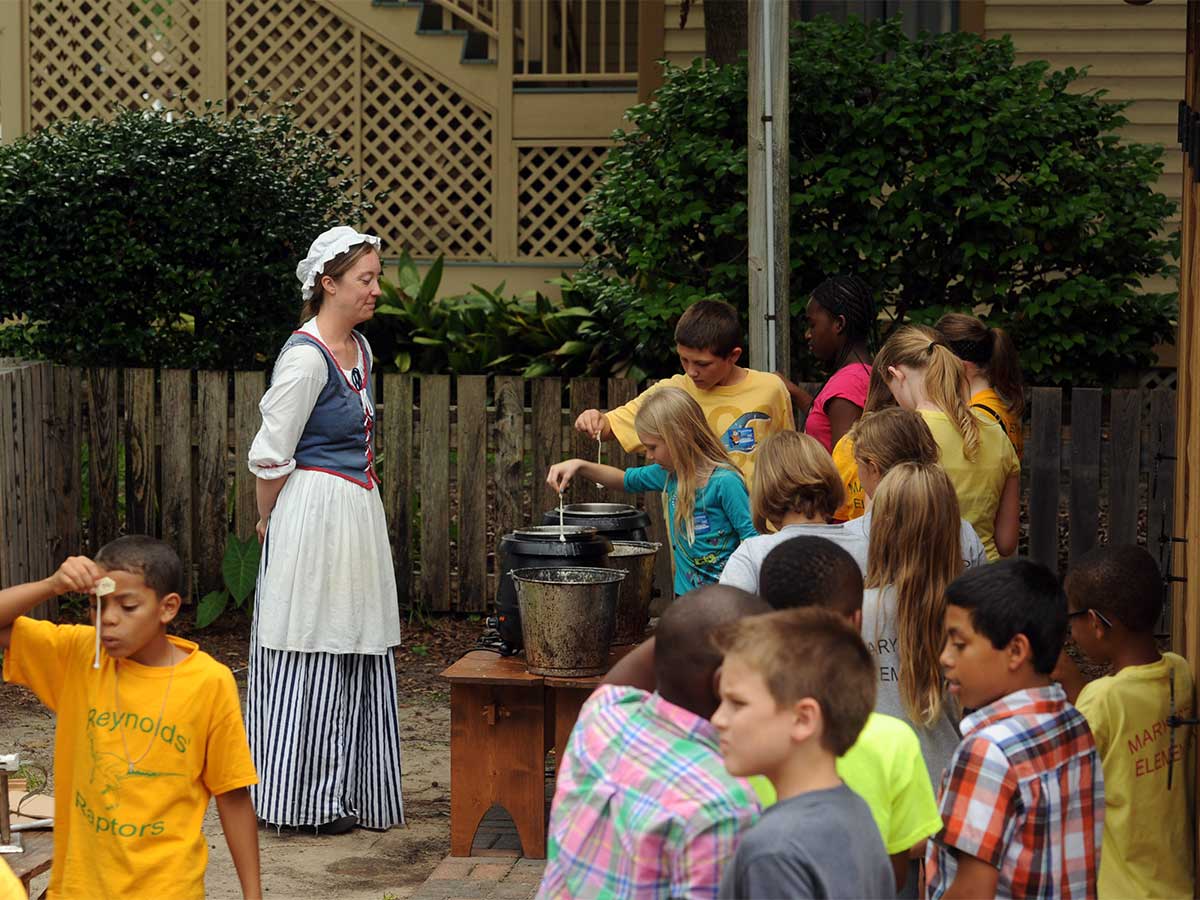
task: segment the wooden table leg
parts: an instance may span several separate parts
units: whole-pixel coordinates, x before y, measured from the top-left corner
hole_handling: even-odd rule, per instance
[[[570,736],[579,715],[582,706],[592,692],[592,687],[579,688],[575,687],[556,686],[547,687],[547,691],[553,694],[554,724],[554,736],[556,755],[556,766],[561,765]]]
[[[545,859],[546,841],[544,754],[546,721],[543,686],[518,687],[455,683],[451,687],[451,854],[469,857],[474,835],[483,816],[494,803],[503,806],[514,820],[526,858]]]

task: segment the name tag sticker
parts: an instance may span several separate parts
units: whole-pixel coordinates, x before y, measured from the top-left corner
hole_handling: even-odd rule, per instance
[[[694,531],[696,535],[709,533],[710,528],[709,518],[706,513],[696,513],[694,519]]]

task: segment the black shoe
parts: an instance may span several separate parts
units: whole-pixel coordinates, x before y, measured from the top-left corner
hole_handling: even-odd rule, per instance
[[[358,824],[357,817],[346,815],[316,826],[316,833],[320,835],[338,835],[346,833],[354,829]]]

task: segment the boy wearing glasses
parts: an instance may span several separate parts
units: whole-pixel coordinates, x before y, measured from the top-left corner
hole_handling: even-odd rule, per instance
[[[1154,631],[1164,595],[1162,578],[1155,560],[1143,547],[1131,545],[1097,547],[1071,568],[1065,583],[1072,637],[1091,661],[1111,667],[1111,674],[1088,683],[1080,690],[1076,705],[1091,727],[1103,765],[1106,801],[1098,897],[1193,896],[1193,826],[1191,808],[1194,778],[1191,727],[1171,729],[1167,721],[1172,714],[1187,718],[1194,715],[1194,685],[1185,659],[1173,653],[1159,653]]]

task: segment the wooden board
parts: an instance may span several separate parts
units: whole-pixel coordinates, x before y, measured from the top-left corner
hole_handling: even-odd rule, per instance
[[[623,405],[636,397],[639,393],[638,384],[631,379],[621,379],[613,378],[608,380],[607,409],[613,409]],[[607,450],[610,458],[609,464],[625,469],[644,464],[644,459],[637,454],[625,452],[619,441],[613,440],[608,443]],[[638,498],[623,491],[621,492],[609,492],[608,500],[636,504]]]
[[[600,389],[600,380],[595,378],[576,378],[571,380],[569,389],[570,417],[572,424],[577,416],[586,409],[599,408],[601,404]],[[608,500],[605,491],[596,487],[595,482],[588,479],[578,478],[573,480],[567,492],[567,503],[603,502]],[[569,453],[571,457],[580,458],[593,462],[597,461],[597,441],[572,427],[570,433],[571,437]],[[609,462],[608,452],[603,452],[601,461]],[[606,451],[613,445],[609,441],[609,446],[602,449]]]
[[[161,476],[160,491],[162,511],[162,539],[174,547],[182,562],[189,596],[194,596],[193,585],[192,424],[191,374],[188,370],[165,369],[161,371]]]
[[[487,376],[460,376],[457,380],[457,488],[459,500],[457,521],[458,589],[457,610],[476,612],[487,608],[487,528],[488,512],[487,497],[488,477],[487,454]]]
[[[1160,572],[1166,575],[1172,572],[1172,558],[1177,545],[1171,540],[1174,524],[1176,413],[1174,402],[1174,392],[1159,389],[1151,392],[1151,412],[1149,442],[1149,493],[1147,515],[1147,548],[1159,564]],[[1163,609],[1156,631],[1161,634],[1169,634],[1171,630],[1171,609],[1169,584],[1164,581]]]
[[[508,376],[497,376],[494,383],[496,413],[495,490],[496,524],[495,543],[498,558],[499,539],[527,521],[523,505],[524,427],[524,379]]]
[[[1137,542],[1138,494],[1140,475],[1141,393],[1137,390],[1113,390],[1111,398],[1110,414],[1111,430],[1108,491],[1109,495],[1108,540],[1109,544],[1131,544]]]
[[[200,595],[223,589],[222,561],[229,531],[229,521],[227,496],[229,449],[228,373],[215,371],[199,371],[197,375],[197,423],[198,445],[196,480],[197,528],[196,560],[198,564],[198,589]]]
[[[137,368],[126,370],[124,378],[126,413],[126,531],[130,533],[158,536],[160,532],[157,511],[157,445],[156,374],[153,369]]]
[[[118,399],[118,373],[115,369],[95,368],[87,370],[87,383],[90,495],[90,544],[93,554],[119,534],[117,497],[118,485],[118,457],[121,435]]]
[[[419,391],[421,436],[420,441],[421,565],[418,597],[422,605],[433,610],[450,610],[449,485],[449,444],[450,378],[444,375],[427,375],[420,378]]]
[[[234,480],[235,486],[234,531],[242,540],[254,536],[258,518],[256,496],[256,479],[248,465],[250,447],[261,424],[261,416],[258,405],[266,389],[266,374],[259,371],[240,371],[234,373]]]
[[[0,371],[0,477],[5,488],[0,494],[0,585],[20,584],[27,581],[23,549],[21,549],[22,534],[20,509],[24,506],[21,500],[24,484],[23,458],[17,453],[15,398],[19,398],[19,376],[15,370]]]
[[[1073,388],[1071,395],[1071,434],[1069,518],[1070,559],[1072,563],[1094,546],[1098,540],[1101,450],[1101,423],[1103,390],[1095,388]]]
[[[54,505],[57,539],[55,557],[60,560],[69,555],[77,555],[82,552],[81,519],[82,376],[80,369],[55,366],[53,370],[53,417],[50,483],[58,496],[58,502]]]
[[[381,443],[377,448],[381,481],[382,498],[389,526],[400,608],[410,607],[414,595],[412,543],[414,535],[412,525],[413,502],[412,497],[413,419],[413,379],[410,375],[386,374],[383,379],[383,391]]]
[[[531,522],[540,525],[542,514],[558,505],[558,494],[546,481],[549,468],[564,459],[563,448],[563,396],[561,379],[555,377],[537,378],[532,381],[532,448],[533,466],[531,491],[532,497]]]
[[[1032,461],[1032,469],[1029,506],[1029,541],[1030,557],[1054,571],[1058,570],[1058,532],[1059,486],[1061,459],[1061,391],[1057,388],[1034,388],[1032,392],[1032,430],[1030,444],[1024,457]]]

